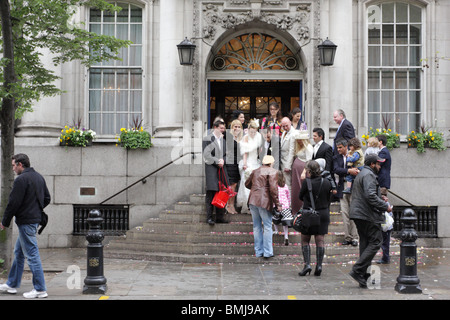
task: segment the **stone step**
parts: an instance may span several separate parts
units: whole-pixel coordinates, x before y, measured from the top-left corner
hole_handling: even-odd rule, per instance
[[[251,214],[226,214],[225,218],[229,223],[217,223],[212,226],[206,223],[205,194],[194,194],[189,196],[188,201],[179,201],[168,209],[161,211],[158,218],[151,218],[144,222],[142,226],[128,231],[124,239],[112,240],[105,248],[105,256],[161,261],[208,263],[222,263],[226,262],[239,263],[260,263],[264,259],[259,259],[254,256],[253,229]],[[325,238],[326,250],[325,263],[346,263],[355,259],[358,254],[358,247],[342,246],[343,236],[342,217],[339,211],[339,203],[331,206],[329,233]],[[285,246],[282,232],[273,235],[274,250],[275,258],[269,259],[270,263],[298,263],[302,260],[301,247],[301,234],[289,227],[289,245]],[[311,254],[315,255],[314,243]],[[281,224],[277,230],[282,231]],[[397,249],[392,248],[392,253]]]
[[[266,260],[261,258],[255,257],[253,252],[248,254],[239,255],[235,254],[226,254],[222,253],[216,254],[206,254],[204,253],[194,254],[162,252],[157,252],[137,250],[131,251],[127,248],[110,250],[109,248],[105,248],[104,253],[105,258],[118,258],[151,261],[190,263],[206,264],[229,263],[235,264],[239,263],[252,264],[303,264],[303,257],[298,247],[299,252],[293,255],[278,253],[278,247],[274,245],[274,251],[275,255],[272,259]],[[324,265],[331,264],[352,264],[358,259],[358,254],[348,249],[343,248],[341,253],[329,253],[329,249],[326,249],[323,261]],[[399,251],[393,250],[391,253],[391,260],[396,261],[399,257]],[[311,264],[315,265],[316,261],[314,244],[312,245]],[[375,261],[381,258],[381,252],[378,252],[373,261]],[[418,260],[423,258],[419,253]]]
[[[186,222],[206,222],[206,215],[205,211],[190,211],[186,206],[186,210],[179,210],[171,209],[163,210],[159,215],[160,220],[176,220]],[[251,214],[228,214],[228,212],[225,216],[226,220],[230,222],[252,222],[252,218]],[[341,222],[342,218],[341,213],[337,211],[330,211],[330,222]]]
[[[186,243],[197,244],[207,243],[214,244],[228,244],[253,243],[254,239],[252,232],[221,232],[213,231],[209,233],[183,232],[178,231],[161,233],[153,231],[153,232],[142,230],[135,230],[129,232],[126,237],[126,240],[119,240],[120,242],[145,241],[151,243],[155,242],[170,243],[178,243],[182,244]],[[344,235],[340,232],[329,232],[325,239],[331,243],[341,243]],[[290,243],[301,243],[301,234],[290,229],[288,237]],[[284,236],[282,232],[273,235],[273,243],[284,243]]]

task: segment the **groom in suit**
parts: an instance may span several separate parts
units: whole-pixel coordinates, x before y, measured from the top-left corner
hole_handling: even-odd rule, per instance
[[[259,158],[261,162],[265,155],[271,155],[274,157],[274,161],[273,168],[280,171],[281,147],[280,149],[281,143],[280,136],[270,127],[265,128],[267,129],[262,129],[261,132],[263,141],[262,144],[261,151],[259,154]]]
[[[326,161],[325,170],[331,173],[333,168],[333,154],[332,147],[324,141],[325,137],[324,129],[320,128],[314,128],[312,136],[315,143],[314,147],[313,160],[317,159],[322,158]]]
[[[224,217],[225,209],[216,208],[216,221],[213,218],[213,214],[214,206],[212,205],[212,201],[216,192],[219,191],[219,169],[223,169],[223,171],[226,181],[228,181],[227,173],[225,164],[226,152],[226,143],[224,139],[223,133],[225,130],[225,123],[221,120],[216,120],[213,125],[213,130],[210,131],[207,136],[203,138],[202,146],[203,152],[203,157],[205,164],[206,192],[205,203],[206,203],[207,219],[208,224],[213,225],[216,223],[225,223]],[[224,180],[223,176],[220,180]]]
[[[346,117],[345,112],[341,109],[337,109],[333,114],[333,120],[339,125],[338,129],[334,138],[333,149],[333,156],[337,156],[338,154],[337,148],[336,146],[336,142],[341,139],[346,139],[344,140],[349,141],[350,139],[355,137],[355,132],[354,127],[350,121],[346,119]]]

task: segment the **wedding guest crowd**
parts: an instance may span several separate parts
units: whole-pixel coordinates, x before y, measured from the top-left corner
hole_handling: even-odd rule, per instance
[[[313,128],[311,137],[306,123],[301,120],[301,110],[295,107],[289,115],[283,117],[280,106],[275,102],[269,104],[269,114],[261,119],[251,119],[247,124],[243,111],[233,111],[233,120],[228,125],[229,130],[225,131],[226,125],[221,117],[216,118],[210,131],[203,141],[203,157],[205,162],[207,223],[211,225],[222,222],[227,222],[225,213],[234,214],[251,214],[254,228],[255,256],[270,259],[273,255],[273,233],[278,233],[275,217],[283,213],[283,226],[284,244],[289,245],[289,229],[292,225],[292,219],[302,208],[311,206],[307,184],[311,182],[316,208],[320,216],[320,225],[314,233],[301,235],[301,245],[305,268],[298,275],[303,276],[312,273],[311,260],[310,238],[314,234],[316,246],[316,267],[314,275],[319,277],[322,273],[322,264],[325,253],[325,239],[330,221],[330,206],[332,202],[340,202],[344,228],[344,239],[342,245],[360,246],[360,259],[357,266],[350,274],[362,287],[365,283],[366,271],[373,256],[380,248],[383,237],[380,229],[375,238],[371,238],[367,232],[375,232],[375,226],[369,226],[360,212],[360,208],[366,208],[370,197],[378,197],[377,206],[382,210],[389,210],[387,195],[390,185],[391,158],[386,145],[386,138],[383,134],[370,140],[370,146],[363,153],[353,125],[341,108],[333,111],[333,119],[338,126],[331,146],[325,142],[325,132],[321,127]],[[219,181],[227,181],[226,186],[232,191],[225,208],[215,208],[216,214],[214,219],[212,200],[219,187]],[[379,182],[370,192],[364,189],[363,176]],[[384,252],[389,250],[388,243],[391,238],[384,235]],[[384,259],[381,263],[388,263],[388,258],[383,255]],[[349,187],[345,188],[346,181],[350,183]]]

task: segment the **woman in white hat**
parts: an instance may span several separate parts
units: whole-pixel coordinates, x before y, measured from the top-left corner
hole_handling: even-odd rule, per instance
[[[294,214],[299,211],[303,204],[298,196],[300,192],[303,179],[302,178],[302,174],[304,175],[305,166],[308,161],[312,160],[313,152],[313,147],[310,142],[310,138],[307,131],[297,131],[293,137],[295,141],[294,158],[291,171],[292,173],[291,198],[292,200],[292,213]]]

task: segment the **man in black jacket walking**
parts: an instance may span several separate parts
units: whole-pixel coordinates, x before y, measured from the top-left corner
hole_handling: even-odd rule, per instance
[[[20,286],[26,258],[31,271],[33,275],[33,280],[34,290],[22,294],[26,298],[44,298],[48,296],[46,288],[42,265],[40,258],[36,235],[38,227],[41,221],[42,213],[42,208],[46,207],[50,202],[50,195],[44,179],[40,174],[30,167],[30,161],[27,155],[23,154],[17,154],[12,157],[12,164],[13,170],[17,175],[13,185],[0,227],[1,231],[5,227],[9,227],[13,216],[18,227],[19,235],[14,250],[15,258],[10,271],[7,282],[4,284],[0,285],[0,292],[4,292],[15,294]]]
[[[359,248],[360,256],[352,268],[352,270],[349,274],[353,278],[363,287],[367,287],[367,278],[366,273],[369,266],[376,253],[380,249],[382,241],[382,230],[381,225],[384,221],[384,211],[391,212],[392,208],[382,199],[377,179],[377,175],[380,169],[380,163],[384,161],[375,154],[370,154],[365,159],[364,167],[355,179],[352,190],[352,199],[350,207],[350,219],[354,220],[357,228],[360,240]]]

